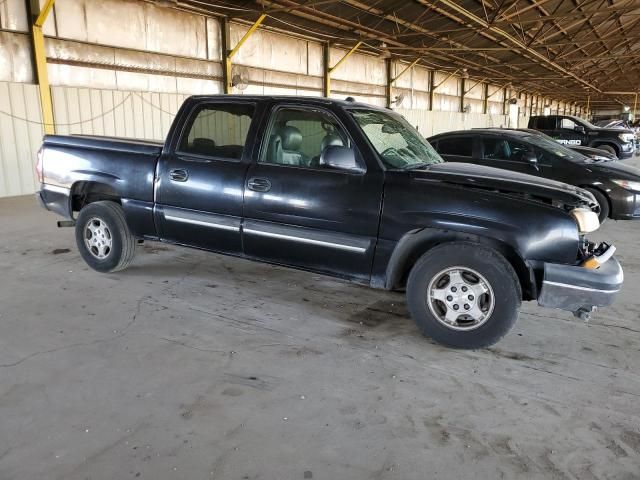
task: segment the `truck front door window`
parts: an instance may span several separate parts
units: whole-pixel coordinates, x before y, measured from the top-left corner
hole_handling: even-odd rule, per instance
[[[523,162],[525,154],[530,151],[527,144],[522,143],[497,137],[493,138],[482,138],[483,150],[483,159],[496,159]]]
[[[328,112],[312,109],[283,108],[278,111],[271,125],[266,146],[263,150],[260,159],[260,163],[266,163],[311,168],[332,168],[322,164],[321,159],[323,152],[329,147],[336,146],[353,148],[352,143],[343,126]]]

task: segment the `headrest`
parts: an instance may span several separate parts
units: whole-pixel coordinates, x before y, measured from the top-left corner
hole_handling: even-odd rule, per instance
[[[321,145],[321,151],[325,149],[330,146],[344,146],[344,144],[342,139],[339,135],[335,134],[327,134],[323,139]]]
[[[298,151],[302,144],[302,134],[298,128],[290,126],[286,126],[280,129],[279,133],[282,140],[282,146],[283,150],[291,150]]]

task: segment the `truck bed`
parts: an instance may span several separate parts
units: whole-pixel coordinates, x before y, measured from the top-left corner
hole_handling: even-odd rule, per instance
[[[164,142],[160,141],[104,136],[74,135],[67,136],[59,135],[48,135],[44,137],[44,146],[51,145],[69,147],[96,149],[105,149],[115,151],[137,153],[151,155],[159,155],[162,150]]]
[[[80,195],[92,183],[99,184],[104,193],[122,199],[122,202],[141,202],[152,206],[156,165],[163,148],[162,142],[97,136],[79,136],[45,135],[43,143],[42,154],[42,199],[47,208],[69,217],[73,216],[73,197]]]

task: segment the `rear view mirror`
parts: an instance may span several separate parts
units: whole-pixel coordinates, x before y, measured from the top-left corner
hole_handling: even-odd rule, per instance
[[[324,149],[321,154],[319,163],[321,167],[330,168],[341,170],[363,172],[364,170],[358,162],[356,158],[355,151],[348,147],[332,145],[334,146],[329,146]]]
[[[584,126],[578,125],[577,124],[574,128],[575,131],[581,133],[585,133],[585,129]]]

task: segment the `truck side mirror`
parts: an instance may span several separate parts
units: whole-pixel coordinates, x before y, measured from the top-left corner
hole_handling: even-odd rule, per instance
[[[580,125],[576,125],[574,128],[575,131],[581,133],[585,133],[585,127]]]
[[[319,162],[320,166],[341,170],[350,171],[363,172],[364,170],[357,160],[353,149],[347,147],[334,145],[327,147],[322,151]]]

